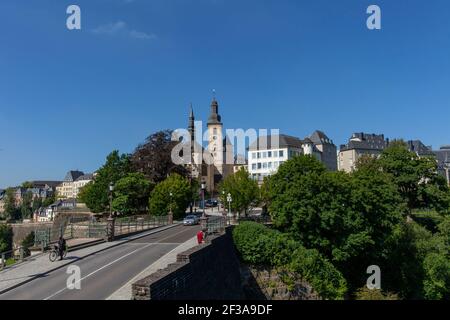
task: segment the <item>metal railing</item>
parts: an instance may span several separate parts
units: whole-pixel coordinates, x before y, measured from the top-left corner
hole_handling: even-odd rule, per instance
[[[228,217],[218,216],[208,216],[208,219],[206,223],[207,234],[211,234],[218,233],[222,232],[229,223],[229,219],[226,218]]]
[[[114,229],[114,235],[120,235],[142,231],[162,226],[168,225],[169,221],[168,216],[137,216],[133,217],[128,217],[120,218],[116,219]]]
[[[18,247],[18,248],[0,253],[0,270],[2,270],[6,267],[8,267],[25,261],[31,259],[29,258],[35,257],[35,255],[31,255],[30,249],[25,247],[22,246]]]

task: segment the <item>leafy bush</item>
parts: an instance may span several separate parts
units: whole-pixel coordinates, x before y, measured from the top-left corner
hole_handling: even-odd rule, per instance
[[[28,249],[34,245],[35,235],[34,231],[32,231],[22,240],[21,245],[24,249],[24,257],[26,257],[30,255],[30,250]]]
[[[254,222],[243,222],[233,230],[233,237],[235,245],[240,254],[243,261],[254,265],[258,265],[278,267],[285,267],[289,270],[298,274],[310,283],[320,296],[326,299],[343,299],[346,291],[346,282],[342,275],[328,260],[321,256],[317,250],[312,250],[304,248],[300,243],[292,239],[287,235]]]
[[[0,224],[0,252],[3,252],[8,251],[12,249],[12,244],[13,232],[11,227],[5,224]]]
[[[187,208],[192,199],[192,190],[188,180],[184,177],[176,173],[174,173],[165,180],[157,184],[151,193],[149,201],[149,206],[150,214],[159,216],[168,214],[172,210],[174,218],[179,218],[184,216]]]
[[[383,292],[382,290],[376,289],[369,289],[365,286],[365,287],[361,288],[356,291],[355,296],[356,300],[399,300],[399,298],[396,294],[388,292]]]

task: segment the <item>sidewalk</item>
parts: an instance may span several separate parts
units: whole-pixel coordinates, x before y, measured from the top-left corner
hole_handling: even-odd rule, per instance
[[[139,280],[148,276],[154,273],[159,270],[167,267],[168,265],[176,262],[178,254],[198,245],[197,239],[198,238],[194,237],[189,240],[181,244],[165,255],[160,258],[159,259],[133,278],[118,290],[111,295],[105,300],[132,300],[132,284]]]
[[[45,274],[93,254],[121,244],[141,237],[177,226],[178,224],[173,224],[171,225],[157,228],[131,236],[125,237],[117,241],[100,243],[92,246],[69,252],[64,260],[53,262],[49,261],[48,253],[38,254],[26,261],[10,268],[0,271],[0,294],[30,281]]]

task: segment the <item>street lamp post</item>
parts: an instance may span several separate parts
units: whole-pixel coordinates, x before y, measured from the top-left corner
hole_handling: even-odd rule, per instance
[[[203,217],[205,217],[206,216],[205,211],[205,192],[206,186],[205,182],[203,182],[201,183],[202,195],[202,201]]]
[[[110,182],[109,187],[109,193],[110,203],[109,210],[110,208],[110,213],[109,218],[112,218],[112,203],[113,193],[114,187],[113,182]]]
[[[169,193],[170,197],[169,209],[168,220],[169,220],[168,223],[171,224],[173,223],[173,214],[172,207],[173,199],[172,201],[173,197],[173,193],[171,192]]]
[[[232,198],[230,193],[228,193],[227,198],[228,205],[229,209],[229,212],[228,214],[230,217],[231,213],[231,206]]]
[[[223,202],[221,204],[223,207],[223,216],[226,216],[226,212],[225,201],[225,192],[223,189],[222,194],[222,198]]]

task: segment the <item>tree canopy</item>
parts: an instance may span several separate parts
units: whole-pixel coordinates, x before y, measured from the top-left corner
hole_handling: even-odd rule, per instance
[[[167,215],[171,209],[175,219],[184,216],[187,208],[192,200],[192,190],[188,180],[184,177],[176,173],[173,173],[165,180],[157,184],[151,193],[149,201],[149,210],[151,215]]]
[[[361,282],[367,278],[365,269],[376,261],[380,264],[385,252],[383,244],[390,236],[394,228],[401,220],[401,199],[395,186],[387,174],[371,170],[360,170],[353,174],[349,174],[342,172],[330,172],[313,156],[298,156],[281,165],[277,173],[268,180],[269,209],[274,224],[278,229],[288,233],[295,239],[299,240],[306,248],[313,248],[317,250],[335,264],[348,279],[351,290],[361,286]]]
[[[397,186],[400,193],[406,203],[410,213],[414,208],[432,208],[442,213],[448,213],[450,209],[450,191],[444,177],[438,174],[436,159],[434,157],[424,156],[419,157],[416,153],[409,151],[406,144],[401,141],[394,141],[382,153],[378,161],[382,171],[391,174],[394,182]]]
[[[145,142],[139,145],[135,150],[131,157],[131,163],[134,170],[144,174],[146,178],[155,183],[159,183],[168,177],[169,174],[173,173],[177,173],[183,176],[187,176],[187,170],[183,166],[174,164],[171,157],[172,149],[177,145],[178,141],[171,141],[172,130],[163,130],[155,133],[146,138]]]
[[[247,213],[247,212],[251,206],[256,204],[259,198],[260,191],[257,183],[255,180],[251,179],[248,173],[245,169],[241,168],[240,170],[233,174],[228,176],[220,183],[219,188],[220,199],[222,203],[227,204],[227,197],[228,193],[231,194],[232,199],[231,206],[232,211],[243,213]]]
[[[107,156],[105,164],[98,170],[95,179],[82,188],[78,197],[83,202],[88,206],[92,212],[97,213],[106,211],[109,207],[109,187],[110,183],[116,184],[116,182],[127,175],[130,171],[130,160],[129,155],[124,154],[120,155],[116,149]]]
[[[147,211],[148,200],[153,186],[145,177],[142,173],[130,173],[116,182],[114,189],[114,194],[112,206],[114,211],[127,215],[141,213]]]

